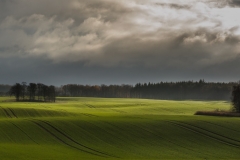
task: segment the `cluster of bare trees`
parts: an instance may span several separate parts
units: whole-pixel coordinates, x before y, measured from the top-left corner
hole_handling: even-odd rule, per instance
[[[52,86],[48,86],[40,83],[30,83],[28,84],[26,82],[18,83],[17,83],[10,88],[10,95],[14,95],[16,97],[16,101],[44,101],[55,102],[56,96],[56,94],[55,87],[51,85]]]
[[[82,85],[72,84],[64,85],[59,88],[58,95],[61,96],[86,97],[95,97],[118,98],[136,98],[159,99],[163,99],[184,100],[188,99],[201,100],[230,100],[231,96],[230,95],[232,88],[236,83],[215,83],[205,82],[204,80],[200,80],[196,82],[192,81],[172,82],[148,83],[138,83],[134,86],[130,85],[99,85],[101,86],[95,85]]]

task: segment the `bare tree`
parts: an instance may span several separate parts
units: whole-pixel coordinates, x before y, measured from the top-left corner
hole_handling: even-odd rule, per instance
[[[11,87],[10,91],[10,95],[14,95],[16,97],[16,101],[19,101],[20,96],[22,92],[22,88],[21,84],[17,83]]]
[[[27,88],[27,89],[29,93],[29,100],[31,101],[35,101],[35,96],[37,88],[37,85],[34,83],[30,83],[28,87]]]

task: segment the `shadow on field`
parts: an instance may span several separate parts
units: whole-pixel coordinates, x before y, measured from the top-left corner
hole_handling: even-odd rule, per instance
[[[240,113],[231,112],[217,111],[198,111],[193,115],[198,115],[213,116],[228,117],[240,117]]]

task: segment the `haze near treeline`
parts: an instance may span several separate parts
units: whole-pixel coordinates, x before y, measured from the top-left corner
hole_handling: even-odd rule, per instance
[[[11,84],[24,81],[29,82],[39,82],[57,85],[73,83],[84,84],[134,84],[138,82],[149,82],[195,80],[204,79],[208,81],[236,81],[240,79],[239,73],[240,37],[240,32],[239,28],[240,2],[236,0],[198,0],[124,0],[120,1],[106,0],[50,0],[0,0],[0,84]]]

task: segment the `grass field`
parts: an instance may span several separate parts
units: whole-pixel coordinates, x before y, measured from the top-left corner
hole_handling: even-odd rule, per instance
[[[240,118],[215,117],[207,116],[194,116],[193,114],[199,110],[211,111],[216,109],[223,110],[230,110],[230,103],[221,101],[173,101],[153,100],[131,99],[114,99],[92,98],[57,98],[57,103],[44,103],[12,102],[10,98],[0,97],[0,159],[82,159],[117,159],[121,158],[128,159],[240,159]]]

